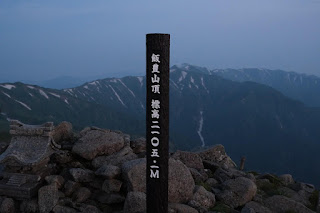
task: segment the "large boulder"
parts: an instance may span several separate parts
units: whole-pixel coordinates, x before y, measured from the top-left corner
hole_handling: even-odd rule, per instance
[[[115,192],[119,192],[121,188],[122,184],[122,181],[115,179],[106,179],[103,184],[102,189],[104,191],[108,193]]]
[[[279,175],[279,179],[283,182],[282,183],[287,186],[291,184],[294,184],[294,180],[291,174],[284,174],[280,176]]]
[[[189,170],[181,161],[170,158],[169,161],[169,172],[168,176],[169,180],[168,191],[168,198],[169,202],[176,203],[183,203],[187,202],[191,199],[193,195],[193,191],[195,184],[191,174]],[[123,164],[122,169],[122,176],[126,183],[128,191],[135,191],[146,192],[146,159],[146,158],[129,161]]]
[[[212,193],[208,191],[202,186],[195,186],[194,193],[191,201],[189,201],[189,205],[197,209],[203,209],[207,210],[215,205],[215,195]]]
[[[179,160],[187,166],[187,167],[197,169],[204,169],[203,162],[202,164],[202,159],[200,157],[197,153],[188,152],[184,151],[178,151],[174,153],[172,157],[173,158],[177,160]]]
[[[104,165],[98,169],[95,173],[96,175],[101,176],[108,179],[112,179],[117,177],[121,174],[121,170],[118,166],[108,165],[110,164],[106,164]]]
[[[43,186],[43,187],[39,189],[38,194],[38,202],[40,213],[44,213],[51,212],[53,208],[57,205],[59,198],[59,192],[56,184],[52,184],[52,185]]]
[[[103,166],[104,165],[112,165],[121,167],[124,162],[129,161],[135,159],[139,158],[138,157],[133,151],[130,147],[129,144],[128,146],[124,146],[121,150],[108,156],[99,156],[93,159],[92,164],[93,167],[95,168],[99,168]]]
[[[271,197],[266,199],[264,202],[265,206],[272,210],[274,212],[290,212],[288,211],[303,213],[312,213],[314,212],[302,204],[286,197],[281,195],[275,195]]]
[[[219,193],[216,195],[218,199],[224,203],[225,204],[233,208],[239,207],[252,200],[255,195],[257,191],[257,187],[255,183],[249,179],[244,177],[237,177],[239,178],[229,180],[223,183],[222,186],[223,190]]]
[[[124,205],[124,212],[127,213],[137,213],[146,212],[146,194],[142,192],[129,192],[127,195]]]
[[[139,138],[137,139],[136,139],[130,142],[130,146],[135,154],[144,153],[146,152],[146,139],[144,138]]]
[[[75,144],[72,149],[72,153],[73,152],[84,158],[88,160],[92,160],[93,159],[98,155],[109,155],[118,151],[123,148],[125,141],[124,137],[122,134],[106,130],[90,130],[85,133],[84,136],[79,139]]]
[[[219,144],[207,150],[199,152],[198,153],[202,160],[206,160],[215,162],[228,167],[228,168],[232,168],[236,167],[236,165],[228,155],[226,154],[224,146],[220,144]]]
[[[191,174],[189,170],[181,161],[170,158],[169,161],[169,175],[168,194],[168,198],[169,202],[174,203],[183,203],[187,202],[192,198],[193,194],[193,190],[195,186],[195,184]]]
[[[123,179],[126,183],[127,188],[128,192],[133,191],[138,191],[147,193],[146,192],[146,160],[147,159],[143,158],[142,159],[130,160],[132,161],[125,162],[122,166],[122,175]]]
[[[68,141],[72,140],[73,136],[72,125],[70,122],[63,121],[57,126],[55,128],[52,135],[54,140],[56,143],[60,143],[64,141]]]

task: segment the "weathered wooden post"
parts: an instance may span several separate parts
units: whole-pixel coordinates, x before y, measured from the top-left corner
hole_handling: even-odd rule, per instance
[[[170,43],[170,34],[146,34],[146,80],[147,84],[146,109],[146,128],[147,150],[147,170],[146,174],[147,194],[147,213],[168,213],[168,179],[169,133],[169,65]]]

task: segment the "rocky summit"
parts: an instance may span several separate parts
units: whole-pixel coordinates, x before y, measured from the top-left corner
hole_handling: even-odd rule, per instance
[[[32,143],[32,148],[18,149],[25,154],[18,156],[43,156],[42,161],[47,163],[24,164],[22,159],[17,166],[12,144],[2,155],[0,185],[0,213],[24,212],[29,213],[35,212],[74,213],[78,212],[93,213],[108,212],[127,213],[140,213],[146,211],[146,142],[144,138],[133,139],[128,135],[121,132],[92,127],[88,127],[78,133],[73,132],[71,123],[64,122],[53,129],[48,130],[46,142]],[[290,174],[286,174],[278,176],[273,174],[261,174],[251,171],[240,170],[235,163],[227,154],[223,145],[216,145],[206,150],[197,152],[178,151],[170,153],[169,164],[169,175],[168,208],[170,213],[203,213],[210,212],[251,213],[288,212],[305,213],[320,212],[319,199],[319,192],[313,185],[295,181]],[[38,127],[17,123],[20,125],[10,125],[16,129],[13,140],[17,148],[29,147],[23,143],[29,143],[32,132],[40,131]],[[16,134],[18,132],[28,132],[29,136]],[[51,144],[56,145],[50,149],[50,156],[47,147]],[[45,149],[36,150],[37,146],[44,147],[45,144]]]

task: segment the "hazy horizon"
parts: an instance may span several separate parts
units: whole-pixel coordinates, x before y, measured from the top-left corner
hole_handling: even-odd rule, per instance
[[[80,0],[45,2],[37,0],[29,2],[4,0],[0,2],[1,47],[0,52],[0,82],[9,81],[30,80],[39,81],[48,80],[63,76],[69,76],[82,78],[95,76],[106,77],[116,77],[128,75],[145,75],[145,34],[150,33],[171,33],[171,65],[186,63],[211,69],[230,68],[236,69],[243,68],[254,68],[277,69],[320,76],[320,27],[317,20],[320,20],[320,0],[305,1],[291,0],[275,1],[277,0],[261,1],[246,0],[239,2],[213,1],[206,0],[199,2],[183,0],[155,2],[142,0],[136,1],[105,1],[99,0],[92,2]]]

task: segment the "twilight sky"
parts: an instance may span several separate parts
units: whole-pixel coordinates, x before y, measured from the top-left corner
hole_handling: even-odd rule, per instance
[[[275,69],[280,69],[302,73],[314,74],[320,77],[320,0],[203,0],[199,1],[191,0],[164,0],[160,1],[150,0],[97,0],[93,1],[83,0],[56,0],[52,1],[34,0],[25,1],[19,0],[0,0],[0,81],[32,80],[44,80],[62,76],[71,76],[84,77],[88,76],[107,77],[123,75],[145,75],[145,33],[171,33],[171,65],[185,63],[211,68],[240,68],[251,67]]]

